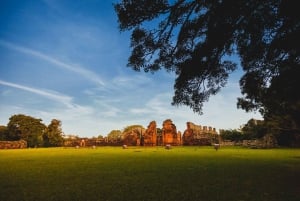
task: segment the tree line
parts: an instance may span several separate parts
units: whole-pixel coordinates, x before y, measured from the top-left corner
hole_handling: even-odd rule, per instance
[[[63,123],[57,119],[52,119],[49,125],[42,124],[42,119],[36,118],[22,114],[18,114],[10,117],[7,126],[0,125],[0,141],[10,141],[23,140],[27,141],[28,147],[56,147],[63,146],[65,138],[61,127]],[[284,146],[300,146],[300,134],[281,132],[270,132],[269,121],[251,119],[239,129],[229,129],[227,130],[221,129],[219,134],[222,140],[227,140],[236,142],[240,142],[244,140],[250,140],[259,139],[268,134],[272,134],[277,140],[279,145]],[[124,134],[132,132],[140,134],[144,133],[146,129],[141,125],[132,125],[124,128],[123,131],[119,130],[112,130],[105,138],[109,142],[121,142]],[[157,127],[157,134],[162,135],[162,129]],[[103,136],[99,135],[97,139],[104,140]],[[79,138],[77,135],[75,139]]]
[[[33,117],[22,114],[18,114],[10,117],[7,126],[0,125],[0,140],[6,140],[10,141],[23,140],[27,141],[28,147],[53,147],[62,146],[64,141],[63,136],[62,127],[61,129],[62,124],[60,120],[56,119],[52,119],[49,125],[42,124],[42,119],[38,119]]]
[[[271,122],[262,120],[250,119],[248,122],[239,129],[220,130],[220,136],[222,140],[226,140],[234,142],[241,142],[244,140],[254,140],[263,138],[266,135],[271,135],[275,137],[278,143],[278,145],[282,146],[295,147],[299,147],[300,145],[300,134],[289,132],[275,132],[275,130],[270,129],[270,123]],[[274,132],[269,132],[272,131]]]

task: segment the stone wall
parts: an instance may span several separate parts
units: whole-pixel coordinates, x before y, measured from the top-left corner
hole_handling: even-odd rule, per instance
[[[18,149],[27,148],[27,142],[24,140],[20,140],[18,141],[0,141],[0,149]]]
[[[213,128],[209,126],[205,126],[197,125],[191,122],[187,122],[187,128],[184,132],[183,134],[182,141],[183,145],[210,145],[215,142],[218,142],[218,136],[215,128]]]
[[[268,134],[263,137],[259,139],[248,140],[236,141],[224,140],[219,143],[223,146],[241,146],[249,148],[273,148],[278,147],[278,144],[276,139],[274,135]]]
[[[181,133],[177,131],[175,124],[174,125],[171,119],[168,119],[163,122],[162,135],[163,145],[181,145]]]
[[[144,129],[138,127],[126,132],[122,133],[122,138],[121,142],[123,145],[134,146],[138,146],[143,145],[143,139],[141,137],[145,131]]]
[[[151,121],[148,126],[144,134],[143,135],[144,142],[143,145],[146,146],[153,146],[157,145],[157,130],[156,123],[155,121]]]
[[[278,144],[276,139],[275,136],[271,135],[272,134],[268,134],[263,137],[259,139],[251,140],[243,140],[243,144],[241,144],[245,147],[254,148],[273,148],[278,147]]]

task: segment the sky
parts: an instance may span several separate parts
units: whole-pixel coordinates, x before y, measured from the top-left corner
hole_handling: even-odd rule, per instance
[[[241,96],[238,82],[241,75],[240,70],[231,75],[227,85],[218,95],[211,97],[209,101],[204,104],[203,115],[196,114],[187,106],[171,106],[174,89],[175,74],[162,70],[154,74],[134,71],[126,66],[130,51],[130,32],[119,32],[117,18],[112,5],[116,1],[100,0],[1,0],[0,5],[0,125],[7,125],[10,117],[16,114],[23,114],[42,119],[45,125],[49,125],[52,119],[59,119],[62,123],[62,129],[65,134],[77,135],[82,137],[105,136],[112,130],[121,130],[130,125],[141,125],[146,128],[151,121],[155,120],[160,129],[164,120],[171,119],[176,126],[178,131],[184,132],[187,121],[204,126],[211,126],[217,129],[237,129],[252,118],[261,119],[260,113],[247,113],[236,107],[237,97]]]

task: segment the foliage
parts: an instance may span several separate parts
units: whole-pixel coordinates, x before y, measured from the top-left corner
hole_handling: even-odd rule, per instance
[[[139,131],[144,130],[144,127],[141,125],[130,125],[132,126],[128,126],[124,128],[123,133],[131,132],[133,130],[141,130]]]
[[[241,129],[244,136],[244,139],[257,139],[261,138],[265,135],[267,134],[268,130],[266,126],[264,121],[262,120],[250,119]]]
[[[100,136],[99,134],[97,138],[100,139],[104,139],[104,136],[100,134]]]
[[[48,126],[45,132],[44,131],[43,139],[45,148],[46,147],[51,147],[62,146],[63,144],[63,138],[62,134],[63,134],[61,126],[61,121],[56,119],[52,119],[51,123]]]
[[[8,136],[8,130],[6,126],[4,126],[0,125],[0,140],[7,140]]]
[[[220,135],[223,141],[224,140],[228,140],[237,142],[243,140],[243,136],[241,131],[235,129],[233,130],[220,130]]]
[[[43,145],[43,137],[42,137],[45,131],[46,127],[43,123],[41,119],[37,119],[33,117],[24,115],[22,114],[17,114],[19,115],[15,115],[11,116],[7,125],[8,131],[8,139],[11,140],[22,140],[20,139],[27,141],[28,146],[31,147],[39,147]]]
[[[162,134],[163,130],[161,128],[157,128],[157,136],[162,136]]]
[[[226,84],[229,74],[236,70],[237,65],[232,56],[236,56],[240,58],[244,74],[240,80],[242,97],[238,99],[238,107],[248,111],[258,110],[268,120],[276,118],[280,119],[278,126],[283,126],[286,119],[292,125],[292,129],[300,130],[300,94],[298,88],[300,84],[300,62],[299,53],[300,42],[298,38],[300,34],[300,15],[298,10],[297,1],[271,0],[264,1],[256,0],[222,1],[145,0],[139,1],[124,0],[114,5],[118,18],[120,31],[131,31],[131,45],[132,51],[128,61],[128,66],[138,71],[142,69],[146,72],[155,72],[163,68],[169,71],[174,71],[177,75],[174,87],[173,105],[186,105],[192,108],[194,112],[202,113],[203,103],[207,101],[211,95],[215,95]]]
[[[232,130],[222,130],[220,131],[220,135],[223,140],[237,141],[248,140],[259,139],[266,135],[268,133],[268,129],[267,126],[263,120],[250,119],[241,129],[241,130],[234,129]]]
[[[52,119],[51,123],[47,126],[43,124],[41,119],[39,119],[29,116],[21,114],[17,114],[19,115],[14,115],[10,117],[7,127],[4,126],[0,126],[0,140],[23,140],[27,141],[28,147],[41,147],[43,146],[48,147],[59,146],[63,145],[63,133],[61,127],[61,121],[56,119]]]
[[[122,132],[119,130],[112,130],[107,136],[108,140],[111,141],[120,141],[122,136]]]

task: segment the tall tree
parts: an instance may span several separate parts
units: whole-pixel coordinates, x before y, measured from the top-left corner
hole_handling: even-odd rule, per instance
[[[8,136],[9,140],[22,140],[20,139],[27,141],[28,146],[31,147],[38,147],[43,145],[43,133],[45,132],[46,126],[43,124],[41,119],[33,118],[35,117],[28,116],[21,114],[17,114],[19,115],[14,115],[9,118],[9,121],[7,125],[8,132]]]
[[[44,146],[49,147],[53,147],[62,146],[63,144],[63,134],[61,126],[62,126],[61,121],[56,119],[52,119],[51,123],[48,126],[45,133],[44,132],[43,138],[44,142]]]
[[[238,99],[238,107],[248,111],[258,110],[266,118],[286,116],[298,131],[300,127],[300,94],[297,88],[300,84],[300,59],[299,55],[300,43],[299,37],[300,33],[300,14],[298,10],[297,1],[287,0],[268,0],[264,1],[256,0],[176,0],[172,1],[162,0],[143,0],[138,1],[124,0],[114,5],[118,18],[120,31],[131,31],[131,45],[132,51],[127,65],[137,71],[154,72],[163,68],[169,71],[174,71],[177,75],[174,86],[175,92],[172,105],[187,105],[195,112],[202,114],[203,103],[207,101],[211,95],[215,95],[226,84],[228,77],[237,67],[236,61],[228,59],[232,55],[238,55],[241,61],[241,65],[244,72],[240,82],[242,97]]]

